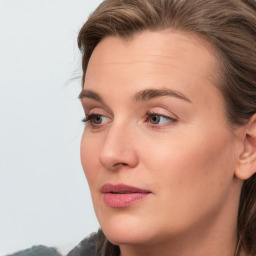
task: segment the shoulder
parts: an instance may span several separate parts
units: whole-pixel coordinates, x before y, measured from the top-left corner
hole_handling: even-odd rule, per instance
[[[98,240],[98,233],[94,233],[84,239],[74,248],[66,255],[68,256],[97,256],[96,251],[96,247]]]
[[[73,249],[66,255],[69,256],[99,256],[106,255],[119,256],[120,254],[119,246],[111,244],[107,239],[101,229],[96,233],[94,233],[84,239]]]

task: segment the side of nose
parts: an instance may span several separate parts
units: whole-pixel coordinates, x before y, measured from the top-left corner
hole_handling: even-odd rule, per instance
[[[136,144],[133,143],[136,142],[135,137],[134,130],[127,127],[119,126],[113,124],[109,129],[106,134],[100,153],[99,160],[101,165],[107,169],[112,171],[122,169],[127,169],[136,167],[138,163],[138,156],[136,150]]]

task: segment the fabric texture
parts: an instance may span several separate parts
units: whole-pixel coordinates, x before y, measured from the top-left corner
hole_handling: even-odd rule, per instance
[[[88,237],[84,239],[73,249],[66,255],[68,256],[98,256],[96,253],[96,251],[97,235],[95,232]]]
[[[84,239],[73,249],[66,255],[68,256],[118,256],[120,255],[120,251],[118,246],[111,244],[106,238],[101,229],[96,233],[93,233],[88,237]]]

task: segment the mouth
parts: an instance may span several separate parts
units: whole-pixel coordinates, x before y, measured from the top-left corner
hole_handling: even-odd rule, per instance
[[[114,185],[112,184],[104,184],[101,188],[101,192],[103,195],[103,199],[105,204],[110,207],[117,208],[121,208],[129,206],[143,199],[152,193],[151,191],[131,186],[123,184]]]
[[[104,193],[122,194],[137,193],[151,193],[151,191],[135,187],[123,184],[114,185],[110,184],[104,184],[101,188],[101,192]]]

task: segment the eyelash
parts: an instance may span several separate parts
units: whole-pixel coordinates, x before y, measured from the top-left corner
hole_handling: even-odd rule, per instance
[[[86,123],[87,124],[88,122],[89,127],[93,129],[99,128],[100,125],[99,124],[95,124],[93,121],[93,119],[95,119],[97,117],[103,117],[103,115],[99,114],[91,114],[87,115],[84,119],[83,117],[82,122]]]
[[[168,120],[168,124],[167,125],[171,124],[169,123],[174,123],[178,121],[177,119],[173,118],[172,117],[157,113],[149,112],[146,113],[147,117],[146,122],[153,127],[157,129],[161,129],[161,128],[166,125],[162,125],[150,123],[149,119],[153,117],[161,117],[167,120]]]
[[[150,123],[150,118],[155,117],[161,117],[167,120],[168,120],[168,124],[177,122],[178,120],[174,118],[164,115],[156,113],[147,112],[146,115],[147,117],[145,121],[147,123],[151,126],[157,129],[161,129],[163,125],[156,124]],[[96,129],[101,127],[101,124],[96,124],[92,121],[96,118],[99,117],[101,118],[106,116],[99,114],[97,114],[93,113],[95,114],[90,114],[86,117],[82,119],[82,122],[87,123],[91,129]]]

